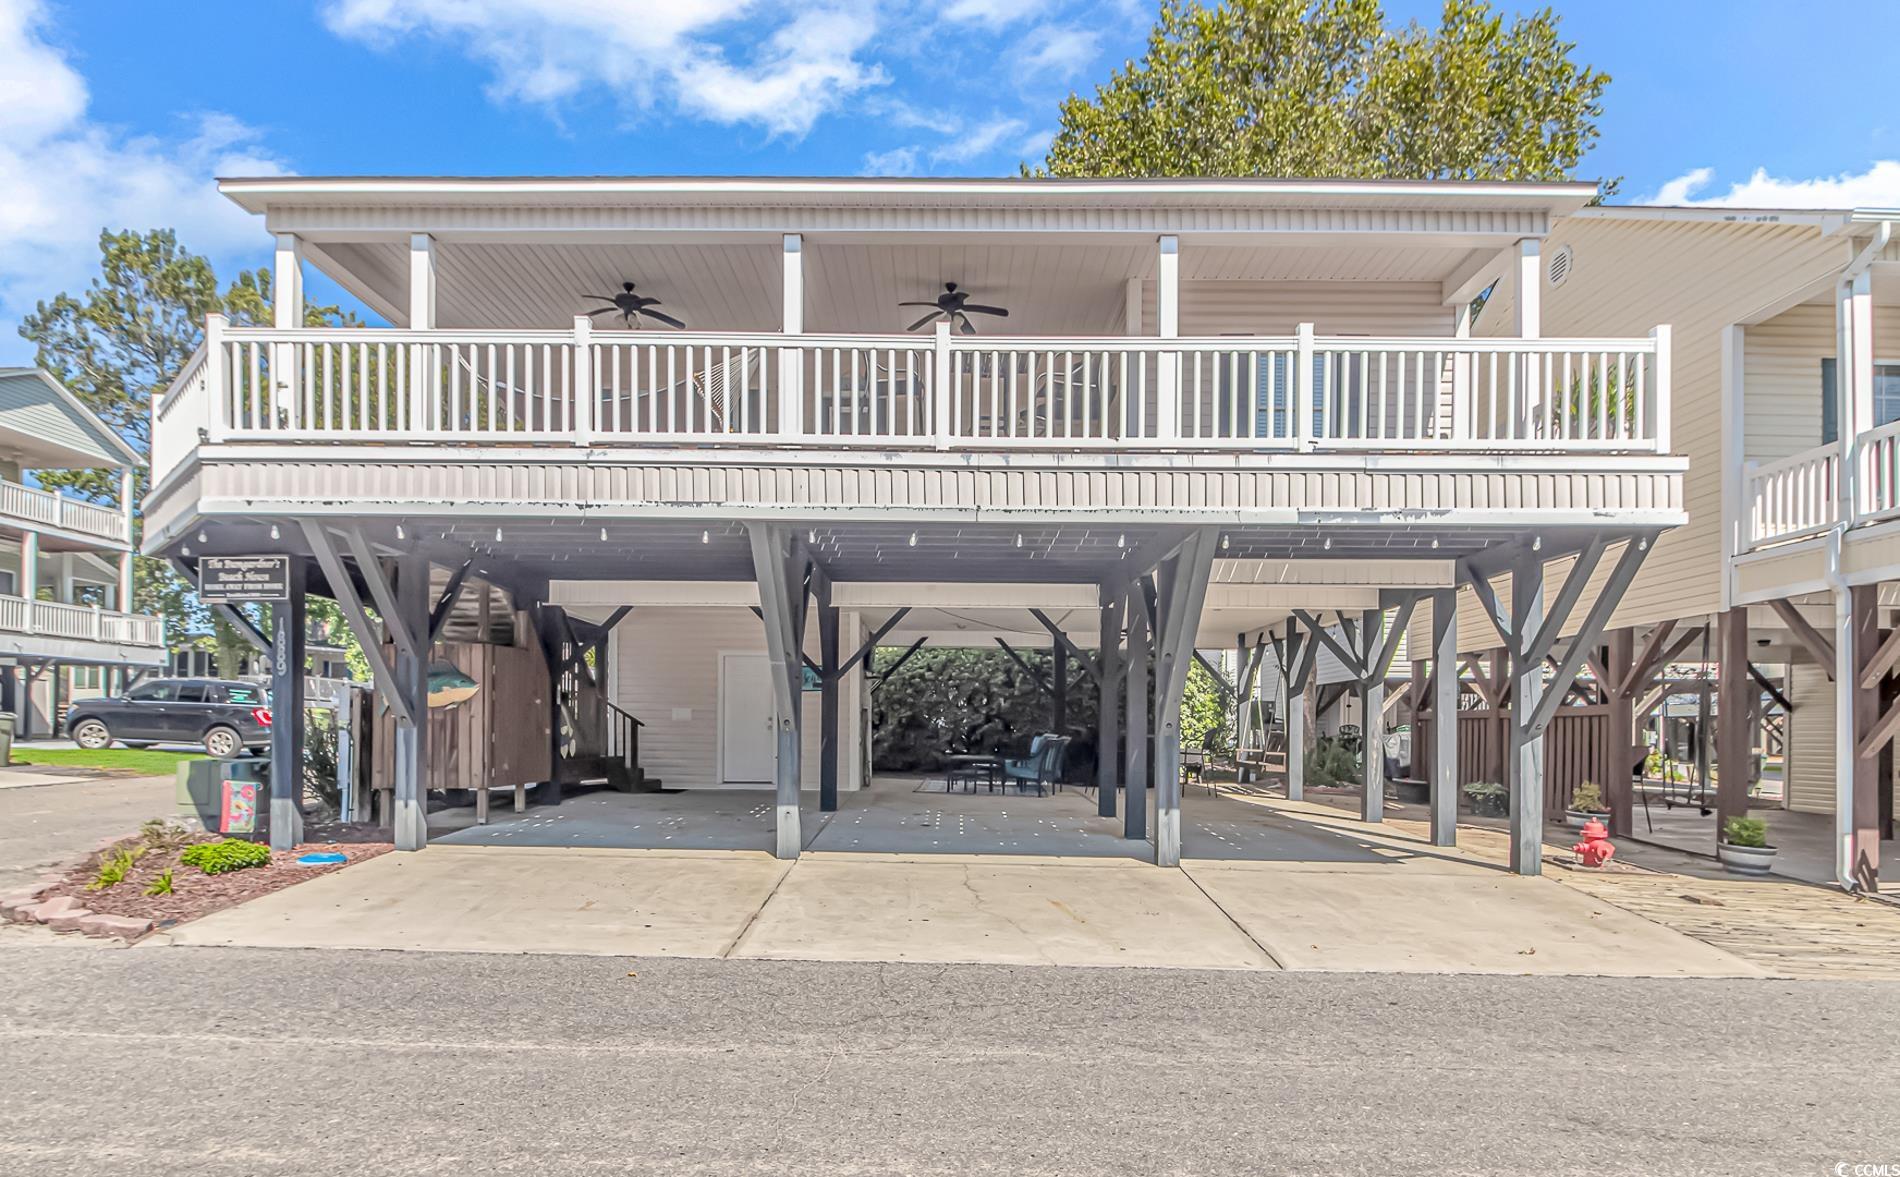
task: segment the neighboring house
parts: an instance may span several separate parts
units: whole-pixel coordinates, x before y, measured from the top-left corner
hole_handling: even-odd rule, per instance
[[[1840,882],[1870,888],[1877,880],[1879,843],[1892,835],[1892,740],[1900,714],[1882,701],[1881,682],[1895,666],[1893,590],[1900,571],[1900,242],[1893,241],[1894,212],[1592,207],[1558,222],[1546,242],[1541,303],[1546,331],[1619,335],[1661,313],[1673,323],[1675,439],[1690,463],[1684,490],[1689,522],[1664,535],[1616,608],[1596,666],[1616,687],[1599,767],[1631,742],[1630,715],[1641,718],[1675,695],[1674,713],[1695,715],[1700,675],[1708,675],[1719,818],[1746,812],[1762,713],[1788,709],[1785,804],[1793,812],[1833,815]],[[1507,335],[1516,292],[1505,284],[1481,314],[1478,329]],[[1629,832],[1631,794],[1614,789],[1616,832]],[[1484,634],[1465,623],[1460,641],[1483,668]],[[1478,616],[1478,602],[1466,600],[1465,617]]]
[[[141,463],[137,453],[47,373],[31,368],[0,368],[0,709],[16,714],[19,735],[51,735],[67,703],[118,688],[127,674],[160,667],[165,659],[162,619],[128,612],[132,588],[132,489],[134,469]],[[103,506],[29,486],[32,471],[98,468],[118,473],[120,506]]]
[[[311,705],[332,706],[344,684],[353,679],[345,648],[310,639],[306,645],[306,699]],[[225,677],[215,645],[207,638],[202,638],[170,651],[166,673],[179,677],[216,678]],[[269,678],[268,661],[261,650],[248,646],[238,652],[235,669],[229,677],[263,680]]]
[[[1594,185],[1260,180],[282,179],[225,180],[221,188],[276,235],[278,327],[207,326],[207,345],[154,406],[154,473],[145,549],[192,567],[205,555],[286,555],[292,584],[337,597],[357,629],[394,724],[377,749],[401,847],[426,841],[424,789],[469,787],[463,765],[522,760],[525,744],[555,745],[545,796],[588,776],[678,788],[769,788],[776,852],[799,853],[804,783],[827,811],[859,785],[876,674],[865,647],[1032,638],[1111,693],[1091,743],[1114,749],[1127,729],[1153,731],[1154,758],[1101,756],[1099,803],[1168,865],[1180,855],[1177,709],[1192,652],[1279,641],[1296,668],[1322,649],[1353,682],[1369,725],[1385,714],[1385,675],[1412,606],[1512,568],[1528,578],[1551,556],[1586,551],[1623,584],[1660,535],[1683,522],[1683,468],[1671,441],[1670,301],[1557,340],[1539,320],[1543,238],[1594,196]],[[492,674],[464,645],[531,650],[547,679],[516,669],[482,684],[486,737],[424,712],[429,669],[451,646],[470,675]],[[1513,866],[1538,871],[1544,797],[1536,705],[1508,740],[1518,786]],[[1558,373],[1612,368],[1631,390],[1631,411],[1612,426],[1549,411]],[[315,266],[393,325],[386,329],[307,328],[300,307],[304,266]],[[1603,620],[1553,581],[1546,612],[1516,617],[1523,695],[1542,693],[1545,639],[1566,619]],[[1470,338],[1472,300],[1496,285],[1524,285],[1503,338]],[[1432,835],[1451,840],[1455,797],[1440,773]],[[1363,815],[1379,820],[1385,793],[1373,758]],[[295,835],[288,808],[272,834]]]

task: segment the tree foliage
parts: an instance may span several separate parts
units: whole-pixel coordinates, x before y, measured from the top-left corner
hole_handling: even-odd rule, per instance
[[[223,311],[239,324],[268,325],[272,316],[271,274],[268,270],[244,271],[223,290],[209,260],[182,247],[172,230],[107,231],[100,233],[100,272],[81,294],[59,293],[24,318],[19,333],[37,346],[36,363],[60,381],[145,459],[150,455],[150,407],[200,346],[206,314]],[[168,634],[178,637],[210,628],[217,638],[221,665],[232,662],[246,643],[233,627],[219,620],[214,626],[186,583],[162,561],[140,556],[135,559],[133,609],[165,617]],[[118,505],[119,489],[117,474],[103,470],[36,470],[37,484],[101,503]],[[356,321],[336,306],[305,305],[305,322],[310,325],[347,325]],[[142,500],[147,488],[146,469],[135,476],[134,499]],[[135,535],[143,528],[135,508]]]
[[[1548,8],[1505,22],[1485,0],[1446,0],[1438,26],[1388,27],[1379,0],[1221,0],[1211,8],[1192,0],[1165,0],[1141,61],[1129,61],[1090,97],[1073,95],[1061,105],[1059,127],[1041,172],[1053,176],[1250,176],[1510,180],[1554,180],[1570,176],[1595,140],[1607,74],[1573,59],[1576,46],[1560,37],[1558,17]]]

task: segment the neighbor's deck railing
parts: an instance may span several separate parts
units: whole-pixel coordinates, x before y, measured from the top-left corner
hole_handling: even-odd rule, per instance
[[[13,482],[0,480],[0,522],[10,522],[27,526],[42,525],[120,543],[130,542],[129,524],[126,515],[118,509],[85,502]]]
[[[1740,540],[1744,551],[1819,535],[1837,526],[1877,522],[1900,517],[1900,421],[1859,433],[1850,455],[1840,441],[1818,446],[1772,462],[1746,464],[1744,476],[1745,530]],[[1844,490],[1849,472],[1853,486],[1851,510]]]
[[[114,612],[89,606],[0,595],[0,630],[48,637],[156,647],[164,645],[163,622],[160,617]]]
[[[154,406],[154,481],[161,480],[200,440],[603,445],[647,443],[913,447],[944,449],[1109,449],[1669,452],[1669,332],[1663,326],[1644,339],[1584,340],[1317,337],[1307,325],[1291,337],[1013,337],[802,335],[681,332],[595,332],[582,320],[571,332],[228,328],[213,317],[205,347]]]

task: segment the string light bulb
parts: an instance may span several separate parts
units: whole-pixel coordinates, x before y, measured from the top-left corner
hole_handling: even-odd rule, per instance
[[[702,530],[702,544],[710,544],[710,530]]]
[[[1019,548],[1023,547],[1024,541],[1024,536],[1020,532],[1015,535],[1015,546]]]
[[[272,540],[276,540],[280,538],[280,531],[278,525],[273,524],[270,529],[270,537]]]
[[[908,546],[915,547],[918,541],[918,537],[916,532],[912,532],[909,537],[908,542]]]
[[[496,542],[503,542],[503,532],[499,525],[496,529],[494,538]]]
[[[404,527],[399,523],[396,527],[396,539],[401,540],[407,539]]]

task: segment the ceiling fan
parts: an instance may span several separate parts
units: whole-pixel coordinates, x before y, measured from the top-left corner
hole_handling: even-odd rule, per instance
[[[614,296],[588,295],[582,296],[611,304],[588,312],[588,316],[619,315],[627,327],[638,328],[638,317],[643,316],[683,330],[686,325],[678,319],[655,309],[662,301],[654,297],[637,295],[635,283],[626,280],[622,285],[622,292]]]
[[[1009,312],[1006,308],[968,303],[969,293],[959,289],[956,282],[945,282],[943,294],[938,295],[934,301],[907,301],[898,303],[899,307],[932,307],[931,311],[906,329],[913,332],[941,318],[950,322],[967,335],[976,333],[976,329],[967,316],[971,313],[1007,317]]]

